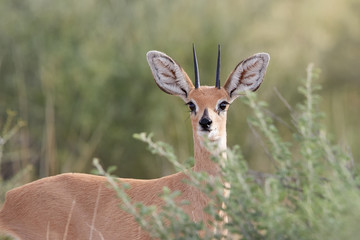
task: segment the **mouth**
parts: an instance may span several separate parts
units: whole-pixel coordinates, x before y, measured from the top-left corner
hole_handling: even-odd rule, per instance
[[[210,132],[213,131],[209,128],[204,128],[206,129],[203,128],[199,130],[201,131],[199,132]]]
[[[204,127],[199,126],[197,130],[198,132],[203,133],[209,133],[215,130],[215,129]]]
[[[216,128],[213,129],[209,128],[202,128],[198,129],[198,134],[202,136],[206,136],[210,141],[215,141],[219,139],[218,132]]]

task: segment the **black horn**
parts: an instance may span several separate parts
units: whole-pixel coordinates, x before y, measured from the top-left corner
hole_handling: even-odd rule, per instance
[[[218,44],[218,50],[217,65],[216,76],[216,80],[215,87],[219,89],[220,89],[220,44]]]
[[[193,44],[193,58],[194,62],[195,78],[195,87],[196,89],[200,87],[200,83],[199,72],[197,60],[195,49],[194,42]]]

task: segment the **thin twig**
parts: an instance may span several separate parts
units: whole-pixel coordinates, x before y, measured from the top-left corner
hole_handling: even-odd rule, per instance
[[[271,116],[272,119],[274,119],[279,122],[283,125],[290,130],[291,130],[295,129],[284,120],[280,117],[275,114],[269,110],[268,109],[264,109],[264,112]]]
[[[276,94],[283,103],[288,109],[290,112],[293,112],[293,108],[291,106],[288,102],[282,95],[275,86],[274,88],[273,88]]]
[[[276,162],[272,156],[272,155],[264,142],[260,135],[249,121],[248,120],[248,125],[253,134],[260,144],[264,151],[266,155],[270,160],[270,162],[275,166],[273,167],[277,168],[276,163]]]
[[[95,228],[95,222],[97,214],[97,212],[99,204],[100,199],[101,185],[100,185],[98,189],[98,192],[95,205],[93,216],[91,224],[90,228],[91,227],[90,233],[89,240],[92,240],[93,236],[93,231]]]
[[[68,231],[71,220],[72,215],[76,202],[77,201],[73,200],[72,204],[68,218],[66,225],[64,234],[63,239],[64,240],[66,240],[67,239]]]

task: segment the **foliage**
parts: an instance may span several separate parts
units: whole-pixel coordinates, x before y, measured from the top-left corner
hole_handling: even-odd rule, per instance
[[[7,116],[5,122],[2,124],[0,121],[0,173],[3,172],[1,168],[4,154],[5,145],[18,133],[19,129],[25,126],[25,122],[21,120],[16,120],[16,112],[9,110],[6,112]],[[0,200],[1,206],[5,199],[5,195],[7,191],[24,183],[30,181],[32,173],[32,168],[30,165],[23,168],[23,169],[15,174],[10,178],[5,180],[0,176]],[[0,236],[0,239],[11,239],[4,237]]]
[[[5,145],[17,134],[20,129],[26,125],[24,121],[20,120],[16,120],[16,112],[9,110],[7,112],[7,116],[6,120],[2,126],[0,121],[0,173],[2,172],[1,166],[3,166],[4,153]],[[31,175],[32,167],[30,165],[22,167],[24,168],[9,178],[3,179],[0,174],[0,203],[4,202],[6,192],[11,189],[22,184],[31,180]]]
[[[354,162],[350,153],[337,144],[332,143],[321,121],[323,115],[319,110],[319,97],[315,92],[320,88],[312,82],[317,75],[310,64],[307,70],[307,77],[299,90],[304,99],[291,113],[293,128],[293,138],[290,142],[283,140],[272,118],[268,116],[267,104],[258,100],[254,93],[247,93],[243,100],[254,112],[253,117],[249,118],[249,124],[260,132],[264,139],[263,146],[274,169],[271,173],[256,172],[249,169],[239,147],[227,150],[226,164],[222,168],[222,175],[213,179],[205,173],[197,173],[179,164],[171,147],[163,142],[154,142],[151,135],[139,134],[134,136],[147,143],[151,152],[167,158],[177,169],[186,172],[192,181],[188,182],[200,189],[213,200],[205,210],[213,217],[212,225],[214,229],[210,230],[206,228],[204,223],[193,223],[186,214],[182,211],[181,206],[175,204],[174,199],[179,193],[170,191],[165,187],[162,195],[165,205],[161,212],[157,211],[156,206],[145,206],[140,203],[130,204],[126,195],[110,176],[103,171],[101,167],[96,165],[109,179],[123,201],[125,210],[133,214],[140,225],[154,237],[161,239],[303,239],[357,239],[360,232],[357,226],[360,210],[359,171],[354,166]],[[223,195],[226,189],[230,191],[230,196]],[[228,217],[229,221],[224,224],[224,216]],[[216,157],[213,161],[219,161],[221,157]],[[201,238],[197,233],[202,232]]]
[[[21,162],[34,164],[36,177],[42,177],[63,172],[88,172],[91,168],[91,158],[96,157],[104,160],[106,166],[114,165],[121,166],[116,173],[123,177],[150,178],[161,176],[174,171],[170,164],[165,164],[155,156],[149,156],[144,147],[131,137],[134,132],[156,132],[157,136],[167,142],[171,142],[180,162],[192,154],[191,130],[187,111],[178,99],[160,92],[153,80],[145,58],[146,52],[153,49],[165,52],[178,61],[192,78],[193,74],[191,51],[192,42],[196,44],[202,85],[214,85],[217,48],[219,42],[222,47],[222,61],[221,78],[222,84],[239,61],[257,52],[270,52],[271,59],[265,81],[259,90],[261,98],[273,104],[272,111],[283,118],[286,114],[271,90],[275,85],[292,105],[299,100],[293,80],[309,60],[316,62],[323,70],[325,78],[323,106],[329,117],[326,121],[340,140],[346,139],[352,147],[355,156],[360,156],[359,133],[360,98],[358,93],[360,72],[357,59],[360,53],[359,0],[282,1],[250,0],[196,0],[171,1],[165,0],[139,1],[113,0],[64,0],[55,2],[46,0],[0,0],[0,117],[4,117],[5,109],[14,109],[27,124],[8,146],[9,152],[18,151],[24,153],[17,156]],[[234,103],[228,117],[232,131],[228,135],[230,145],[242,143],[242,150],[253,168],[268,170],[261,154],[252,147],[255,140],[251,138],[244,117],[250,112]],[[12,173],[20,170],[22,165],[14,164],[10,169]]]
[[[0,173],[1,171],[1,165],[3,157],[4,147],[4,146],[16,133],[19,129],[25,125],[26,124],[22,121],[18,121],[18,122],[14,124],[13,121],[16,115],[16,113],[10,110],[8,110],[7,113],[7,118],[1,132],[0,139]]]

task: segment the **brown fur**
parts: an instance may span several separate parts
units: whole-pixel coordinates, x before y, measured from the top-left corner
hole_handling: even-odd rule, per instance
[[[48,239],[54,240],[61,239],[73,240],[78,239],[149,239],[150,237],[141,229],[132,216],[119,208],[120,201],[115,195],[115,191],[109,188],[105,177],[86,174],[68,173],[50,177],[44,178],[9,191],[6,196],[6,200],[0,212],[0,231],[10,234],[21,239],[31,240]],[[195,89],[185,72],[171,58],[160,52],[152,51],[147,54],[149,64],[157,84],[164,92],[180,96],[185,102],[192,101],[197,106],[197,110],[191,116],[193,131],[195,164],[193,170],[198,171],[204,171],[212,175],[219,174],[219,166],[210,160],[210,154],[204,146],[205,137],[217,145],[219,153],[226,149],[226,111],[218,111],[218,104],[223,101],[231,102],[235,99],[230,97],[229,88],[219,88],[205,86]],[[176,201],[186,200],[191,203],[182,207],[193,221],[208,221],[209,217],[204,213],[203,209],[208,203],[209,199],[198,190],[184,183],[187,177],[184,173],[180,172],[175,174],[152,180],[126,179],[118,179],[123,182],[129,183],[131,189],[125,190],[133,202],[141,202],[146,205],[154,205],[161,207],[163,203],[159,196],[165,186],[174,191],[178,190],[182,193]],[[205,110],[212,121],[211,131],[202,131],[199,125],[199,121]],[[173,79],[169,79],[169,75],[159,74],[159,70],[165,73],[174,69],[181,69],[180,78],[173,74]],[[232,73],[224,86],[230,86],[230,81],[236,81],[235,86],[240,86],[243,79],[233,79]],[[159,64],[158,58],[167,59],[167,63],[172,65]],[[263,54],[259,54],[263,58],[268,58]],[[162,83],[171,81],[169,85]]]
[[[20,238],[29,240],[46,239],[47,235],[51,239],[89,239],[91,233],[93,239],[149,239],[148,235],[142,231],[132,216],[118,208],[120,201],[116,198],[114,190],[108,188],[106,178],[87,174],[68,173],[42,179],[14,189],[7,193],[5,203],[0,213],[0,229]],[[131,185],[127,193],[133,201],[139,201],[147,205],[162,206],[162,200],[158,197],[165,185],[171,190],[177,190],[182,193],[178,200],[188,200],[190,204],[183,207],[186,213],[195,221],[208,219],[202,209],[207,205],[208,199],[196,189],[182,182],[187,176],[182,172],[152,180],[126,179],[118,179]],[[194,132],[195,156],[196,162],[194,167],[195,171],[205,171],[211,174],[217,174],[218,166],[210,160],[210,155],[201,143],[202,139],[197,133],[196,128],[200,113],[192,117]],[[200,107],[199,112],[206,108],[213,109],[219,98],[227,99],[227,94],[224,90],[220,90],[212,87],[202,87],[191,91],[189,95]],[[225,126],[226,116],[219,119],[222,133],[226,132]],[[215,109],[209,116],[215,117]],[[91,223],[95,219],[93,230]],[[96,200],[99,199],[97,207]]]
[[[92,175],[68,173],[42,179],[12,190],[7,193],[6,201],[0,214],[1,228],[7,232],[21,239],[70,239],[89,239],[92,233],[92,239],[138,239],[148,239],[147,234],[142,231],[135,221],[133,217],[119,208],[120,201],[116,198],[114,190],[108,188],[106,178]],[[207,204],[207,199],[182,181],[186,177],[182,172],[172,175],[157,179],[150,180],[120,179],[132,186],[127,192],[133,201],[139,201],[147,205],[154,205],[161,206],[162,202],[158,195],[162,192],[162,188],[166,186],[172,190],[180,190],[183,194],[180,198],[190,200],[190,206],[184,210],[197,222],[205,217],[201,209]],[[67,224],[69,228],[65,231]],[[94,224],[92,229],[93,220]]]

